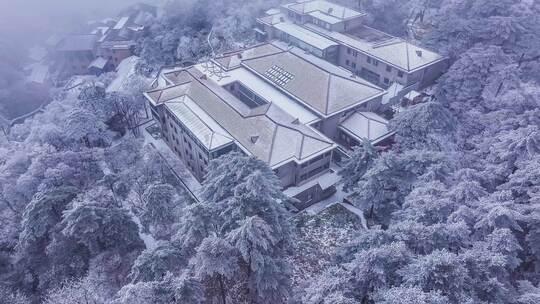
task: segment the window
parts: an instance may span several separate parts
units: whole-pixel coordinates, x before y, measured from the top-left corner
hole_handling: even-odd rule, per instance
[[[353,62],[352,65],[353,68],[356,68],[356,63]]]
[[[386,71],[389,72],[393,71],[392,70],[391,66],[389,65],[386,66]]]
[[[371,61],[371,57],[367,57],[367,59],[366,59],[368,63],[369,63],[373,62]]]
[[[358,57],[358,52],[357,51],[353,51],[353,57]]]
[[[351,54],[352,51],[351,48],[347,47],[347,54]]]
[[[251,90],[240,83],[238,83],[237,86],[238,90],[237,90],[235,95],[245,104],[251,109],[267,104],[268,102]]]
[[[388,78],[384,78],[384,82],[385,84],[389,84],[389,79]]]
[[[373,59],[373,65],[378,66],[378,62],[379,63],[377,60]]]
[[[404,75],[405,74],[401,71],[398,71],[398,75],[397,73],[398,77],[402,78]]]
[[[313,198],[313,193],[311,192],[310,191],[307,195],[307,201],[311,201]]]
[[[350,61],[347,59],[346,61],[346,65],[349,66],[350,65]]]

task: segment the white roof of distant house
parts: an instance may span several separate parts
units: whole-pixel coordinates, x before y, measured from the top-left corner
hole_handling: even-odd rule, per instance
[[[415,45],[403,39],[398,38],[369,27],[363,26],[351,33],[342,33],[328,30],[313,24],[305,24],[306,27],[319,33],[327,37],[373,57],[385,63],[407,72],[412,72],[445,59],[444,57],[436,53],[421,47]]]
[[[366,14],[328,1],[320,0],[312,0],[310,1],[299,1],[296,3],[285,4],[284,6],[299,13],[304,14],[308,14],[312,16],[333,24],[341,21],[366,15]]]
[[[104,69],[107,64],[108,60],[100,56],[101,57],[98,57],[91,62],[88,67],[91,68],[96,68],[101,70]]]
[[[235,139],[236,143],[245,151],[268,163],[272,167],[277,167],[294,160],[301,163],[333,149],[336,145],[320,133],[300,123],[295,123],[295,119],[277,106],[270,103],[254,108],[250,108],[195,67],[162,73],[160,77],[165,78],[170,85],[164,88],[157,88],[145,93],[150,102],[157,105],[186,95],[222,128]],[[153,85],[158,85],[160,81],[156,81]]]
[[[286,15],[280,12],[279,13],[268,15],[258,18],[257,19],[258,22],[261,22],[266,24],[273,25],[283,22],[284,22],[287,20]]]
[[[278,14],[281,12],[278,8],[271,8],[269,9],[264,13],[269,16],[273,15]]]
[[[193,135],[210,151],[231,143],[234,142],[233,138],[195,103],[189,96],[184,95],[175,99],[165,102],[165,105],[169,110],[187,129],[192,131]]]
[[[63,38],[56,46],[56,51],[90,51],[94,49],[96,44],[97,36],[92,34],[76,34],[72,35],[68,35]]]
[[[330,47],[339,45],[336,42],[307,29],[294,23],[290,22],[282,22],[274,25],[275,28],[306,43],[320,50],[324,50]]]
[[[119,30],[125,27],[128,21],[129,21],[129,17],[122,17],[116,24],[112,29]]]
[[[385,90],[356,77],[352,77],[351,73],[341,68],[323,61],[296,48],[291,48],[280,52],[242,60],[242,65],[296,99],[312,110],[324,117],[330,116],[385,94]],[[280,45],[278,42],[272,45]]]
[[[340,123],[339,127],[348,134],[359,140],[365,140],[369,141],[373,144],[377,143],[393,134],[393,132],[388,129],[388,120],[372,112],[354,112],[342,122]]]
[[[37,63],[32,65],[31,72],[29,76],[28,77],[28,81],[40,84],[44,84],[46,81],[49,75],[49,69],[47,65],[41,63]]]

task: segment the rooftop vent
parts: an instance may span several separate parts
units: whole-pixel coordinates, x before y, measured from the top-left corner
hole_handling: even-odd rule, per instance
[[[200,79],[206,80],[207,78],[206,74],[204,74],[200,76]]]
[[[280,22],[285,22],[285,20],[283,16],[282,16],[279,18]]]
[[[332,14],[333,12],[333,8],[331,7],[329,8],[328,9],[328,14]]]
[[[422,51],[420,50],[416,50],[416,53],[418,57],[422,57]]]
[[[242,53],[237,53],[237,57],[240,59],[242,59]]]
[[[259,136],[251,136],[251,138],[250,139],[253,144],[255,144],[259,138]]]

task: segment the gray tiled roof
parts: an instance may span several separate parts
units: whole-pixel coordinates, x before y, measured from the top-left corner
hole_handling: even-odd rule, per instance
[[[266,73],[274,67],[280,68],[286,71],[287,75],[292,74],[293,78],[280,86],[282,90],[295,97],[307,106],[318,112],[324,116],[329,116],[360,103],[368,101],[384,94],[384,90],[367,82],[360,79],[351,77],[351,74],[343,69],[327,63],[315,64],[312,61],[320,60],[308,55],[302,55],[293,49],[286,51],[244,60],[242,64],[262,77],[271,82],[276,82]]]
[[[277,166],[293,160],[301,161],[334,148],[333,142],[305,125],[293,123],[294,118],[286,113],[278,107],[272,104],[253,109],[249,108],[225,89],[216,84],[211,79],[206,79],[200,71],[193,67],[183,70],[166,73],[162,76],[174,84],[171,86],[152,90],[145,95],[155,104],[160,104],[186,95],[221,127],[229,134],[245,149],[271,166]]]

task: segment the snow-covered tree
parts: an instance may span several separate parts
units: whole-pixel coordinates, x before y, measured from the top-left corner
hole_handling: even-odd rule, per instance
[[[190,262],[192,266],[195,276],[202,280],[206,286],[207,296],[214,294],[214,297],[219,298],[222,304],[227,304],[228,284],[229,279],[234,281],[235,275],[238,275],[239,261],[239,255],[235,248],[226,241],[217,237],[207,237],[197,249],[197,252]]]
[[[67,211],[62,222],[63,228],[62,232],[63,234],[76,240],[87,247],[93,255],[98,254],[106,250],[117,250],[121,252],[128,252],[141,249],[142,242],[138,234],[138,227],[126,210],[122,208],[93,205],[81,205]]]
[[[453,144],[453,135],[457,122],[451,113],[441,104],[437,102],[428,102],[415,105],[401,112],[390,121],[390,128],[396,132],[396,141],[400,147],[405,149],[420,148],[449,151],[454,149]]]
[[[370,143],[366,141],[361,145],[354,147],[354,150],[349,159],[347,159],[343,165],[342,170],[338,173],[342,176],[343,184],[343,190],[346,191],[353,189],[357,184],[370,167],[375,159],[378,155],[376,150]]]
[[[239,251],[243,261],[247,277],[248,299],[250,302],[263,303],[286,303],[290,293],[289,265],[284,258],[280,244],[280,237],[272,227],[258,216],[251,216],[240,222],[240,226],[229,233],[228,239]]]
[[[161,279],[169,272],[174,272],[187,264],[184,256],[183,258],[181,251],[170,243],[166,241],[161,241],[157,243],[155,248],[150,248],[145,250],[140,254],[132,265],[129,277],[132,283],[156,281]]]

